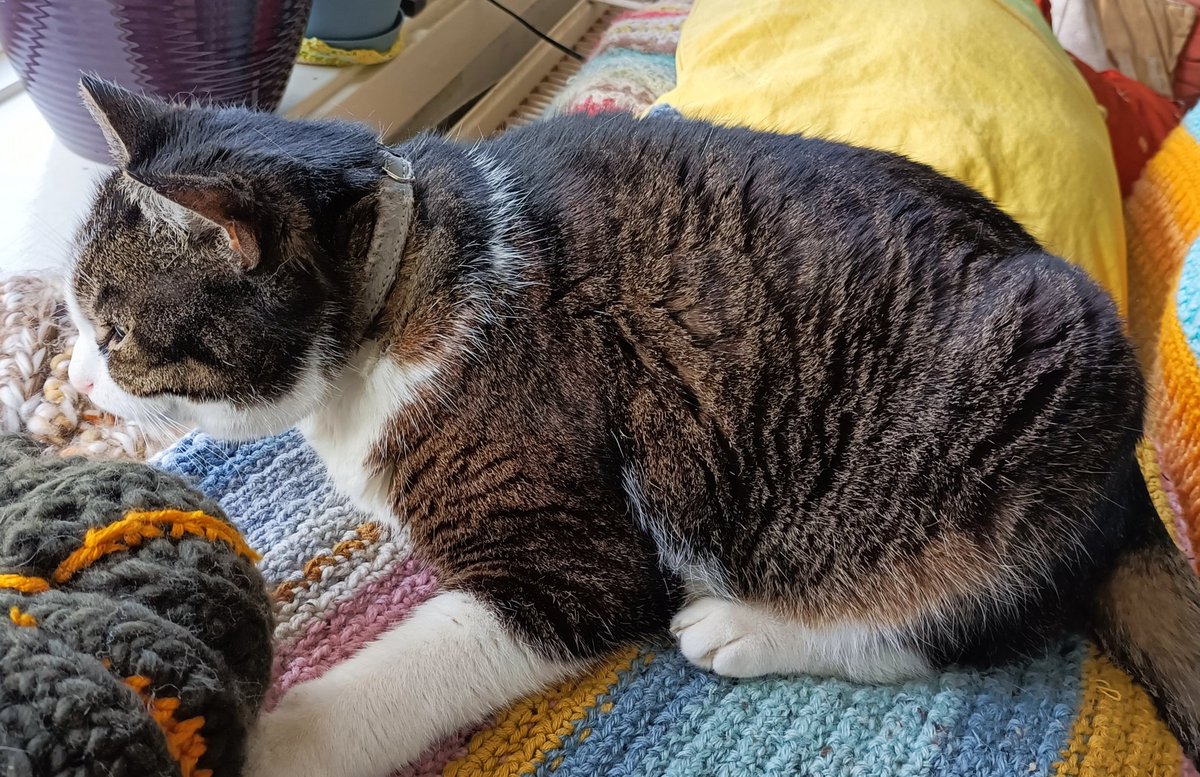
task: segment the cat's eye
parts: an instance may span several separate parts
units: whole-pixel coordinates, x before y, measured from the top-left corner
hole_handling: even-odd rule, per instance
[[[126,335],[124,328],[116,324],[106,324],[99,333],[98,344],[101,351],[105,352],[109,349],[118,346],[124,339]]]

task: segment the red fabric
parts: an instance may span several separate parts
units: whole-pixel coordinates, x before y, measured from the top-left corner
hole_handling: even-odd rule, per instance
[[[1175,103],[1159,95],[1148,87],[1113,70],[1097,72],[1084,63],[1072,57],[1077,68],[1088,84],[1098,104],[1103,107],[1123,198],[1128,195],[1148,160],[1152,157],[1166,137],[1182,118],[1182,109]]]
[[[1042,14],[1048,26],[1053,27],[1051,11],[1051,0],[1034,0],[1034,4]]]
[[[581,113],[591,117],[595,117],[602,114],[620,111],[621,109],[613,98],[603,98],[598,100],[593,97],[588,97],[579,105],[571,110],[572,113]]]
[[[1184,111],[1179,105],[1159,95],[1144,85],[1114,70],[1097,72],[1085,63],[1071,56],[1073,62],[1087,83],[1097,102],[1103,108],[1122,195],[1127,197],[1146,163],[1156,152],[1167,135],[1181,120]],[[1051,24],[1051,0],[1033,0],[1047,22]],[[1196,75],[1198,94],[1200,94],[1200,46],[1194,28],[1190,45],[1197,45]],[[1200,6],[1200,0],[1186,0],[1195,5]]]

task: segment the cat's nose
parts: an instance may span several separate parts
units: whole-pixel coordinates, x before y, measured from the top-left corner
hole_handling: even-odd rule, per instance
[[[70,384],[74,387],[76,391],[85,396],[89,395],[94,389],[94,382],[88,374],[89,371],[85,369],[82,360],[72,359],[68,364],[67,376]]]

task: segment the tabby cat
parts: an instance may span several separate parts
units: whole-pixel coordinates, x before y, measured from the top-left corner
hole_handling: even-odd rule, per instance
[[[575,117],[549,120],[470,147],[428,135],[389,149],[361,125],[294,121],[244,110],[169,105],[87,78],[82,92],[107,136],[120,169],[105,180],[79,237],[69,305],[80,332],[71,379],[102,408],[130,418],[198,426],[219,437],[248,440],[299,426],[339,486],[364,512],[409,529],[417,553],[434,565],[445,590],[352,659],[291,692],[260,722],[247,758],[251,777],[384,777],[445,736],[621,647],[672,633],[689,661],[727,677],[806,672],[880,684],[926,675],[952,663],[994,662],[1036,651],[1066,630],[1085,630],[1145,686],[1191,757],[1200,743],[1200,587],[1159,522],[1135,458],[1145,401],[1139,369],[1112,302],[1083,272],[1047,254],[1017,224],[972,190],[898,156],[831,143],[674,120]]]

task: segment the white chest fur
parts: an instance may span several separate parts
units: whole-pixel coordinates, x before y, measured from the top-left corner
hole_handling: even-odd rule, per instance
[[[400,365],[382,355],[376,342],[364,345],[344,371],[342,380],[334,387],[329,400],[321,409],[302,421],[298,427],[322,459],[335,486],[359,508],[377,519],[396,525],[403,525],[404,517],[395,513],[390,496],[395,472],[395,464],[388,461],[377,467],[370,463],[371,454],[388,429],[389,422],[407,406],[416,401],[421,390],[436,374],[436,366],[432,364]]]

